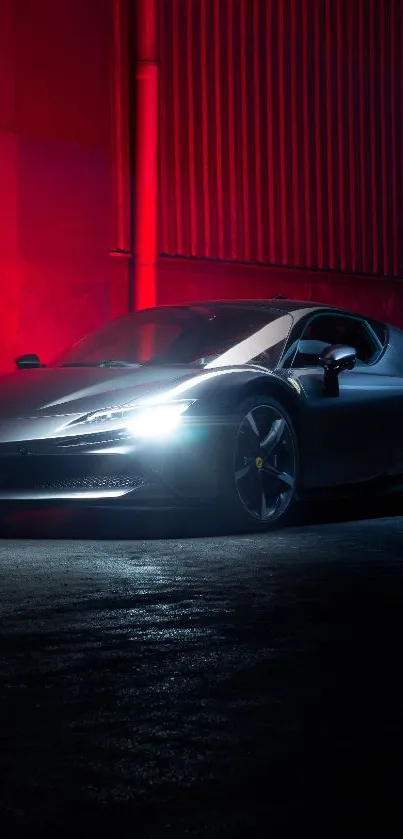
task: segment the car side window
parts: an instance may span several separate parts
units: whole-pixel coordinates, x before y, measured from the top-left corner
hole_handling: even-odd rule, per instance
[[[289,357],[290,366],[294,368],[317,366],[320,354],[328,346],[332,344],[340,344],[353,347],[357,354],[357,365],[370,365],[376,358],[380,351],[380,346],[375,335],[371,333],[366,323],[358,318],[332,314],[324,314],[313,317],[306,327],[295,347],[295,351]]]

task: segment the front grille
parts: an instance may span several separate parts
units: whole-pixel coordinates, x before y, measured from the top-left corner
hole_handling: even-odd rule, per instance
[[[150,483],[150,470],[146,471],[141,463],[133,458],[115,454],[98,456],[88,456],[74,451],[67,454],[34,454],[25,457],[15,453],[4,456],[0,446],[0,492],[22,492],[73,493],[122,494],[147,488]]]
[[[102,476],[92,475],[57,479],[36,484],[34,489],[39,490],[83,490],[94,491],[103,489],[110,490],[118,489],[127,490],[138,490],[145,486],[147,482],[141,476],[125,475],[118,475],[103,475]]]

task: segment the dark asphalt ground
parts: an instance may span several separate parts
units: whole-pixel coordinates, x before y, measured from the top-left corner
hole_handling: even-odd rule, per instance
[[[403,519],[397,515],[403,507],[400,498],[384,508],[356,510],[351,507],[305,516],[297,526],[266,535],[194,537],[189,521],[187,537],[148,540],[151,523],[138,522],[137,538],[117,540],[120,525],[103,515],[79,522],[69,516],[13,519],[0,546],[1,600],[0,675],[1,741],[0,832],[2,837],[39,836],[189,837],[245,837],[298,836],[366,836],[369,830],[383,837],[401,835],[403,787],[402,663],[403,617]]]

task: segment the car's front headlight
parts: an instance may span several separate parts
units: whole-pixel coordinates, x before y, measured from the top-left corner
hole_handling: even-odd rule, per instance
[[[125,430],[134,437],[158,437],[169,434],[177,428],[181,421],[183,415],[196,400],[181,400],[169,402],[131,406],[115,407],[86,414],[75,421],[74,425],[85,425],[94,427],[101,425],[111,424],[114,428],[118,427]]]

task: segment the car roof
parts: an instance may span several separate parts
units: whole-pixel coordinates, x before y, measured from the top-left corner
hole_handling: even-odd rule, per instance
[[[302,310],[316,312],[325,311],[357,317],[365,320],[373,325],[376,323],[380,326],[390,328],[389,324],[368,315],[338,306],[314,301],[298,300],[280,296],[271,298],[239,298],[184,301],[176,303],[158,305],[153,309],[179,309],[183,308],[191,310],[204,309],[216,310],[217,314],[220,309],[258,309],[267,310],[268,314],[278,314],[291,313]]]
[[[304,301],[281,297],[263,299],[224,299],[192,301],[188,301],[178,304],[169,304],[174,308],[182,306],[192,308],[202,307],[217,308],[225,307],[234,308],[240,307],[249,308],[264,308],[268,310],[290,312],[300,309],[336,309],[336,307],[332,307],[326,304],[322,304],[310,301]]]
[[[207,309],[214,310],[218,313],[220,309],[237,308],[266,310],[268,314],[280,316],[284,314],[305,310],[305,312],[327,312],[364,319],[374,327],[377,323],[379,327],[390,329],[390,324],[384,321],[365,314],[338,306],[315,301],[297,300],[281,296],[270,298],[252,298],[224,299],[193,301],[177,304],[171,304],[172,308],[184,307],[190,309]]]

